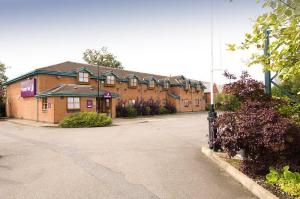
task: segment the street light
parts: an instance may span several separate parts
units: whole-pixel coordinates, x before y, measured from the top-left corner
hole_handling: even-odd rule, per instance
[[[211,0],[211,75],[210,94],[210,110],[208,114],[209,131],[209,140],[208,145],[209,143],[209,148],[214,150],[215,151],[219,150],[215,143],[216,136],[217,130],[214,126],[214,123],[217,116],[217,113],[215,112],[214,97],[214,57],[213,38],[213,33],[214,29],[213,22],[213,14],[214,16],[213,9],[213,0]]]

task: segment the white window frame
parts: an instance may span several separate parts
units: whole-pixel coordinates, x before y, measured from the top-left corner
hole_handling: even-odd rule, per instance
[[[131,81],[129,83],[131,87],[136,87],[138,82],[137,78],[132,78],[128,81]]]
[[[199,84],[197,84],[196,90],[199,91],[201,90],[201,85]]]
[[[130,106],[134,106],[136,102],[136,100],[135,99],[132,99],[128,100],[129,107]]]
[[[149,88],[155,88],[155,81],[154,80],[150,80],[149,83],[148,87],[149,85]]]
[[[184,105],[184,107],[189,107],[189,100],[188,99],[184,99],[183,101]]]
[[[187,82],[186,81],[185,88],[187,90],[191,89],[190,88],[190,84]]]
[[[170,85],[169,82],[164,82],[164,89],[169,89]]]
[[[85,72],[79,72],[78,77],[79,82],[88,83],[89,81],[89,73]]]
[[[106,84],[109,85],[115,85],[115,76],[112,75],[108,75],[106,78]]]
[[[67,97],[67,109],[70,110],[76,110],[80,109],[80,98],[78,97]]]
[[[47,110],[48,106],[47,97],[43,97],[42,100],[42,109],[43,111]]]

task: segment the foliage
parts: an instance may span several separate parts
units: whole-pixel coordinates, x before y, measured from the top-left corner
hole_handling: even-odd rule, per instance
[[[160,108],[159,101],[149,100],[150,101],[138,100],[137,98],[134,105],[124,105],[127,103],[124,101],[119,101],[116,108],[117,112],[117,117],[134,117],[139,116],[156,115],[170,113],[176,113],[176,107],[172,104],[168,102],[167,102],[165,106],[161,107]]]
[[[160,107],[159,112],[159,114],[168,114],[169,112],[169,110],[164,107]]]
[[[297,198],[300,198],[300,173],[298,172],[294,172],[289,171],[289,166],[284,166],[282,170],[278,171],[276,170],[272,167],[270,167],[270,171],[266,176],[266,180],[268,183],[276,185],[280,187],[280,189]]]
[[[288,97],[296,101],[298,101],[294,99],[297,99],[297,94],[300,90],[300,75],[295,76],[279,83],[279,89],[277,86],[273,86],[272,90],[272,94],[273,96],[282,97]]]
[[[88,49],[84,52],[83,59],[89,64],[97,66],[104,66],[108,67],[115,68],[123,69],[121,62],[116,59],[116,55],[115,57],[112,53],[108,52],[106,47],[102,47],[100,50],[90,49]]]
[[[264,86],[262,82],[259,82],[250,77],[251,76],[247,73],[249,72],[244,71],[241,76],[240,79],[232,83],[225,84],[223,87],[223,91],[227,94],[229,94],[235,96],[239,101],[243,102],[247,100],[266,100],[270,97],[264,93]],[[224,72],[225,77],[229,78],[231,78],[227,76],[231,74]]]
[[[128,113],[127,117],[131,117],[129,118],[135,117],[139,114],[138,113],[136,109],[137,108],[135,108],[131,106],[127,106],[125,109],[127,110],[127,115]]]
[[[221,146],[230,156],[236,155],[240,150],[244,150],[245,156],[241,165],[241,170],[251,175],[260,174],[265,174],[268,170],[268,166],[274,166],[281,169],[283,165],[289,164],[293,170],[300,170],[300,129],[291,116],[292,112],[296,114],[297,110],[286,108],[289,104],[281,99],[273,99],[264,93],[262,84],[251,78],[247,73],[243,73],[240,80],[225,85],[223,90],[228,93],[238,98],[242,105],[234,112],[226,112],[218,117],[214,126],[218,129],[217,135],[216,144]]]
[[[294,119],[294,120],[300,127],[300,104],[296,102],[291,101],[288,97],[282,97],[280,98],[274,98],[276,99],[278,103],[277,102],[274,106],[280,113],[286,117],[290,117],[290,118]]]
[[[239,99],[235,96],[231,94],[222,93],[218,93],[215,98],[215,106],[217,110],[226,111],[233,111],[237,110],[240,107],[241,103]]]
[[[277,168],[281,168],[285,164],[289,164],[293,170],[300,170],[300,129],[294,122],[292,119],[282,116],[276,109],[272,107],[272,102],[268,101],[247,101],[242,105],[240,109],[235,112],[227,112],[218,117],[216,124],[218,131],[216,144],[220,144],[231,157],[237,154],[243,148],[245,155],[241,169],[246,173],[251,175],[258,174],[265,174],[267,171],[269,166],[273,165]]]
[[[4,64],[0,62],[0,117],[5,116],[5,88],[4,84],[7,80],[8,79],[5,74],[6,70],[6,68]]]
[[[253,53],[250,59],[249,66],[256,64],[263,64],[264,70],[268,70],[279,73],[279,77],[285,80],[292,78],[297,75],[300,75],[300,58],[299,54],[300,48],[300,6],[299,0],[279,1],[277,0],[265,0],[262,6],[270,11],[257,17],[251,33],[246,33],[244,42],[237,48],[244,50],[251,48],[257,49],[256,53]],[[268,56],[261,53],[265,47],[266,31],[269,32],[270,39]],[[235,44],[228,45],[229,50],[236,50],[237,46]]]
[[[112,119],[104,114],[100,114],[93,112],[80,112],[82,113],[78,113],[65,117],[63,120],[59,125],[60,127],[65,128],[73,128],[92,127],[101,127],[106,126],[112,123]]]

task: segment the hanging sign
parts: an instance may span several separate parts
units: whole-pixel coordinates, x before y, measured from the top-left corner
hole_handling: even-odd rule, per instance
[[[106,98],[111,98],[112,96],[113,95],[109,92],[104,92],[103,97]]]
[[[92,108],[93,106],[93,100],[87,100],[87,108]]]
[[[21,97],[25,98],[26,97],[32,97],[36,95],[36,79],[30,79],[28,80],[22,81],[21,84]]]

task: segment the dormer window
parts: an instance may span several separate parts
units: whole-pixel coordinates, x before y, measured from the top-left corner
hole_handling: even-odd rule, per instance
[[[200,91],[202,88],[200,84],[197,84],[196,89],[198,91]]]
[[[190,85],[189,82],[186,82],[185,86],[185,90],[189,90],[190,89]]]
[[[165,81],[163,87],[164,85],[164,89],[167,89],[165,90],[169,89],[170,85],[169,82]]]
[[[155,81],[154,80],[150,80],[148,86],[150,88],[154,88],[155,86]]]
[[[85,83],[88,83],[89,81],[89,73],[85,72],[79,72],[78,76],[79,80],[78,78],[79,82]]]
[[[109,85],[114,85],[115,83],[115,76],[111,75],[110,75],[106,77],[106,84]]]
[[[130,88],[131,87],[137,87],[137,78],[131,78],[129,81]]]

